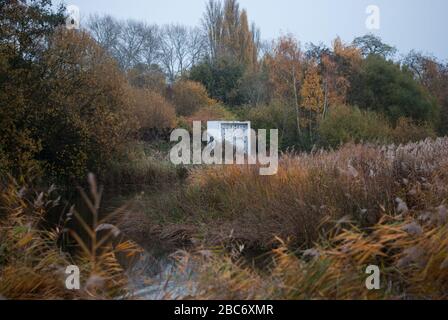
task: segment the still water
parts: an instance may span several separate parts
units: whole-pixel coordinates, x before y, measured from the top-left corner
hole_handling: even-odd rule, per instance
[[[144,250],[138,259],[130,264],[123,262],[129,281],[130,290],[133,298],[150,300],[171,299],[178,299],[185,298],[195,293],[195,275],[193,266],[184,264],[180,270],[178,261],[175,257],[177,251],[172,248],[165,248],[155,241],[146,238],[145,243],[139,243]],[[106,189],[103,193],[100,212],[100,216],[108,216],[111,212],[128,204],[135,206],[143,207],[150,204],[150,201],[155,201],[159,197],[163,196],[164,190],[151,188],[144,186],[129,186],[122,188]],[[88,219],[89,212],[80,196],[74,196],[72,203],[83,216]]]

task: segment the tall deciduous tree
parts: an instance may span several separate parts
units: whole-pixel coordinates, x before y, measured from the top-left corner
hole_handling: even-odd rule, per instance
[[[173,83],[177,77],[184,75],[186,71],[199,61],[204,54],[205,48],[205,39],[202,32],[197,28],[192,28],[178,24],[166,25],[162,27],[155,25],[149,25],[145,23],[133,20],[119,21],[109,16],[102,17],[95,15],[90,17],[87,25],[90,32],[97,42],[113,56],[117,60],[124,71],[128,71],[132,69],[139,68],[144,64],[151,68],[155,65],[160,65],[164,71],[168,79]]]
[[[184,76],[186,71],[199,61],[203,53],[204,47],[204,39],[200,31],[195,28],[190,28],[180,25],[167,25],[162,30],[162,53],[161,62],[167,74],[168,78],[171,82],[175,81],[177,77]]]
[[[209,0],[206,7],[202,22],[202,26],[205,31],[207,37],[208,43],[209,54],[212,61],[217,60],[219,55],[222,50],[221,45],[222,45],[223,19],[223,10],[221,2],[216,0]]]
[[[354,80],[359,73],[362,57],[360,50],[352,45],[345,45],[339,37],[333,41],[333,50],[325,49],[316,49],[310,54],[320,54],[320,67],[323,80],[324,97],[324,116],[327,114],[330,108],[339,105],[347,104]]]
[[[312,136],[313,132],[313,126],[317,121],[317,116],[323,115],[324,107],[324,92],[322,88],[321,78],[318,72],[318,68],[312,60],[307,69],[301,90],[300,95],[301,93],[302,105],[303,107],[308,114],[307,120],[308,124],[310,137]]]
[[[270,79],[272,85],[276,96],[282,100],[286,100],[287,103],[295,109],[298,135],[301,133],[300,122],[300,90],[303,78],[302,73],[302,52],[298,42],[293,36],[289,35],[280,38],[275,45],[272,56],[268,56],[266,61],[269,69]]]
[[[122,26],[116,19],[109,15],[101,16],[96,14],[89,17],[87,24],[87,26],[92,36],[98,43],[102,47],[107,51],[114,57],[118,57],[118,49],[119,39],[121,31]]]
[[[45,94],[41,91],[42,79],[46,72],[46,66],[41,62],[43,54],[47,47],[48,39],[57,27],[65,22],[63,13],[64,7],[54,10],[49,0],[9,0],[0,2],[0,139],[0,176],[7,172],[9,173],[18,174],[37,164],[35,157],[42,149],[41,142],[36,133],[36,121],[39,117],[41,111],[47,103]]]
[[[301,90],[302,104],[305,109],[310,110],[321,115],[323,111],[324,93],[322,88],[321,77],[318,72],[317,66],[312,62],[308,67],[305,76]]]
[[[411,51],[404,60],[403,64],[412,71],[416,80],[424,86],[437,101],[440,108],[440,117],[438,127],[441,134],[448,134],[448,65],[438,61],[435,57],[428,56],[418,52]]]
[[[366,57],[370,55],[379,55],[385,58],[389,58],[395,55],[397,51],[395,47],[389,45],[384,43],[379,37],[372,34],[368,34],[361,37],[354,38],[353,45],[354,45],[361,50],[362,54]]]
[[[213,63],[223,58],[226,59],[232,58],[250,70],[256,69],[259,47],[259,31],[255,25],[249,23],[246,10],[241,10],[237,0],[227,0],[223,3],[218,0],[209,0],[203,19],[203,27],[208,39],[209,54]]]

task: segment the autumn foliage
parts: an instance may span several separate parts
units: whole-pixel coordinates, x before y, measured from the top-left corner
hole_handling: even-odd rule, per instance
[[[183,116],[188,116],[194,114],[198,110],[205,107],[209,106],[213,104],[213,100],[209,98],[207,92],[205,88],[202,84],[192,81],[188,80],[182,80],[175,83],[172,88],[171,93],[171,99],[176,109],[177,114]]]
[[[140,129],[148,129],[157,128],[162,129],[174,127],[176,120],[176,114],[174,106],[165,98],[160,94],[146,89],[130,88],[133,114],[136,118]]]
[[[95,168],[101,170],[110,154],[118,153],[118,148],[129,139],[136,127],[136,123],[131,109],[129,92],[127,88],[127,83],[115,62],[87,34],[60,29],[50,40],[48,50],[44,55],[44,61],[47,71],[44,81],[48,109],[40,110],[40,116],[44,123],[40,123],[38,132],[43,148],[42,152],[38,156],[39,160],[44,161],[46,170],[56,175],[79,177],[85,176],[87,168]]]
[[[184,248],[191,252],[178,252],[177,272],[194,270],[195,299],[448,299],[448,215],[447,211],[448,187],[448,116],[448,63],[412,50],[405,58],[398,58],[396,49],[372,34],[356,38],[350,44],[337,37],[329,46],[301,43],[297,35],[285,34],[269,42],[262,42],[259,29],[236,0],[209,0],[200,27],[189,27],[178,24],[158,25],[94,15],[78,30],[66,29],[64,7],[56,8],[51,0],[12,0],[0,2],[0,297],[15,299],[123,299],[133,296],[119,255],[134,256],[141,250],[113,224],[103,219],[102,192],[91,171],[110,189],[151,188],[150,197],[141,192],[133,203],[113,212],[115,221],[123,224],[126,232],[144,243],[162,243],[174,249]],[[259,176],[259,165],[176,166],[169,161],[170,133],[177,127],[191,129],[191,121],[250,121],[253,129],[278,129],[281,153],[276,176]],[[68,292],[64,287],[62,267],[75,263],[80,266],[84,276],[80,291]],[[56,188],[70,195],[88,174],[89,194],[79,187],[79,195],[87,211],[60,202]],[[371,264],[382,266],[382,290],[365,291],[365,266]]]

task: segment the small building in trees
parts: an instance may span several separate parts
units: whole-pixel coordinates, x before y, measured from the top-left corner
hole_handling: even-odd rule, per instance
[[[232,145],[235,151],[243,151],[245,155],[250,156],[251,154],[252,141],[251,136],[251,123],[248,121],[207,121],[207,134],[209,143],[215,143],[219,142],[224,147],[226,143]]]

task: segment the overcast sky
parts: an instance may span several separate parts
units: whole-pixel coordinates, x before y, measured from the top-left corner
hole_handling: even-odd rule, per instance
[[[377,5],[380,10],[380,29],[373,32],[381,37],[384,41],[397,47],[402,54],[414,49],[427,53],[431,53],[444,60],[448,60],[448,0],[239,0],[241,7],[247,9],[250,20],[255,22],[261,28],[262,39],[272,39],[282,34],[291,33],[297,36],[302,43],[312,42],[317,43],[322,42],[329,45],[334,38],[339,35],[344,41],[352,41],[354,37],[372,32],[366,28],[365,23],[368,16],[365,9],[370,5]],[[109,14],[121,19],[131,18],[157,24],[178,23],[194,26],[199,24],[206,4],[206,0],[64,0],[64,4],[71,4],[79,7],[82,21],[92,13]]]

